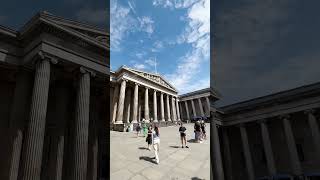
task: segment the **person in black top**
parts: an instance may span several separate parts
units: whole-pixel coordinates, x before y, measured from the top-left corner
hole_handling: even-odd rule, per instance
[[[141,126],[139,122],[137,126],[136,125],[137,138],[139,135],[141,130]]]
[[[148,150],[150,151],[151,150],[150,146],[152,143],[152,126],[149,126],[148,131],[148,132],[147,136],[146,141],[148,144]]]
[[[183,125],[182,121],[181,124],[181,125],[179,129],[180,135],[182,146],[183,149],[184,147],[183,145],[185,144],[186,149],[187,148],[189,147],[186,145],[186,132],[185,134],[186,129]]]
[[[206,139],[206,133],[205,128],[206,126],[204,121],[202,121],[201,124],[202,135],[202,139]]]

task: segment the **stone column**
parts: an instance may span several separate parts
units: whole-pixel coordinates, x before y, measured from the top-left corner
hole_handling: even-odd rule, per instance
[[[111,113],[112,117],[111,117],[112,119],[112,123],[115,123],[116,119],[118,105],[119,89],[119,85],[116,85],[115,88],[113,95],[112,104],[112,115]]]
[[[198,98],[199,107],[201,115],[203,118],[205,116],[202,104],[201,99],[202,98]]]
[[[233,178],[233,176],[232,171],[233,173],[232,166],[232,162],[230,146],[229,137],[227,131],[227,129],[222,129],[223,146],[224,157],[226,176],[228,180],[232,180]]]
[[[180,121],[181,121],[180,115],[180,111],[178,98],[176,98],[176,108],[177,112],[176,110],[177,114],[177,120]]]
[[[18,176],[20,159],[22,143],[23,135],[23,131],[24,123],[26,123],[27,110],[29,97],[31,93],[32,78],[31,73],[24,70],[20,69],[17,75],[16,86],[14,92],[13,102],[11,107],[10,122],[10,130],[12,134],[12,140],[11,153],[9,165],[9,180],[16,180]]]
[[[125,118],[125,123],[129,123],[130,122],[131,108],[131,100],[132,100],[131,96],[132,98],[131,93],[131,89],[128,89],[126,94],[125,97],[126,106],[125,111],[125,116],[126,120]]]
[[[270,143],[270,138],[268,128],[265,120],[261,120],[259,124],[260,124],[261,131],[263,143],[265,154],[267,162],[269,174],[271,175],[275,175],[276,173],[276,168],[275,164],[274,159],[272,148],[271,141]]]
[[[80,68],[80,72],[81,72],[79,81],[77,99],[76,112],[75,125],[74,123],[75,130],[75,134],[73,143],[74,145],[74,150],[72,154],[72,159],[71,180],[85,180],[87,176],[87,170],[88,144],[89,122],[90,97],[90,72],[84,68]]]
[[[141,107],[142,101],[141,96],[137,97],[139,98],[138,103],[138,120],[140,123],[141,119]]]
[[[137,122],[138,118],[138,101],[139,97],[138,99],[139,95],[138,92],[139,90],[138,85],[139,87],[138,83],[135,83],[134,94],[133,109],[133,116],[132,120],[133,119],[132,123],[137,123],[138,121]]]
[[[176,117],[175,103],[174,101],[175,101],[174,97],[172,95],[171,99],[172,113],[172,120],[175,121],[177,120]]]
[[[171,121],[170,109],[169,96],[167,93],[166,97],[167,109],[167,121]]]
[[[190,116],[188,106],[187,101],[184,101],[186,112],[188,122],[189,120],[190,122]]]
[[[220,146],[220,141],[217,124],[216,124],[215,120],[212,120],[211,127],[213,135],[212,134],[213,140],[213,150],[215,162],[215,166],[218,179],[219,180],[224,180],[224,175],[223,164],[221,155]]]
[[[191,99],[191,102],[193,113],[194,118],[196,116],[197,116],[195,109],[195,107],[193,99]]]
[[[305,111],[305,115],[306,113],[308,116],[308,121],[311,131],[312,137],[313,139],[316,152],[317,159],[320,160],[320,133],[318,124],[316,118],[314,114],[315,111],[312,109]]]
[[[50,60],[42,56],[44,55],[40,53],[41,60],[37,61],[36,68],[35,77],[31,104],[29,126],[28,124],[28,129],[25,135],[26,138],[23,147],[25,152],[23,157],[22,168],[22,180],[40,180],[42,157],[45,129],[47,108],[47,104],[49,88],[50,78]]]
[[[163,93],[162,91],[160,95],[160,99],[161,113],[161,121],[165,122],[163,121],[165,121],[164,110],[164,102],[163,97]]]
[[[291,125],[289,119],[290,118],[288,115],[280,117],[282,118],[282,120],[283,124],[285,133],[285,135],[288,147],[291,164],[293,172],[296,175],[300,175],[302,174],[302,170],[296,147],[296,145]]]
[[[156,92],[158,91],[154,90],[153,97],[153,102],[154,116],[154,122],[158,122],[157,111],[157,99]]]
[[[242,142],[243,150],[245,158],[246,165],[249,178],[249,180],[254,180],[255,178],[254,169],[252,161],[252,157],[251,155],[250,148],[248,140],[247,133],[245,126],[242,123],[240,126],[240,130]]]
[[[210,101],[208,96],[206,96],[207,110],[208,110],[207,115],[210,116]]]
[[[124,103],[125,97],[126,85],[126,81],[128,80],[122,79],[120,90],[120,94],[118,102],[118,108],[116,122],[114,123],[119,124],[123,124],[123,115]]]
[[[145,89],[145,104],[144,109],[145,117],[144,117],[146,121],[146,122],[150,122],[149,111],[149,97],[148,92],[149,88],[147,86]]]
[[[57,147],[56,162],[54,172],[55,173],[53,178],[51,179],[57,180],[61,180],[62,178],[63,168],[63,164],[64,148],[64,136],[61,135],[61,136],[56,137],[58,138],[57,140],[58,142]]]

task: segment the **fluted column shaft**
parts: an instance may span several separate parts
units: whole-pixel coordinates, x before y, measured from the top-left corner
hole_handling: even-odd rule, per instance
[[[213,151],[215,159],[215,164],[217,176],[219,180],[224,180],[224,173],[222,160],[220,148],[220,140],[216,122],[213,120],[211,124],[213,136],[213,145],[214,149]]]
[[[22,144],[23,136],[23,123],[24,125],[26,119],[28,102],[29,96],[31,92],[31,78],[30,73],[27,72],[23,70],[20,70],[18,74],[16,85],[14,92],[14,96],[12,105],[11,109],[10,120],[10,128],[12,135],[13,140],[9,165],[9,180],[16,180],[18,175],[19,169],[19,165],[20,161]]]
[[[156,90],[154,90],[153,95],[153,104],[154,118],[154,122],[158,122],[157,111],[157,99]]]
[[[264,148],[267,162],[269,173],[271,175],[275,175],[276,173],[276,169],[274,159],[271,143],[268,129],[267,125],[265,121],[261,121],[260,124],[261,131],[263,143]]]
[[[112,106],[112,123],[115,123],[116,119],[117,111],[118,104],[119,90],[119,85],[116,85],[115,88],[113,95]]]
[[[24,145],[24,149],[25,153],[23,158],[22,167],[22,180],[39,180],[41,171],[42,156],[46,121],[47,105],[50,77],[50,63],[48,59],[38,61],[36,69],[32,98],[30,113],[30,119],[25,141]]]
[[[165,121],[164,110],[164,105],[163,94],[161,91],[160,98],[161,114],[161,121]]]
[[[167,109],[167,121],[171,121],[170,109],[169,96],[167,93],[166,97]]]
[[[129,123],[130,122],[131,108],[131,103],[132,97],[131,99],[132,95],[131,97],[131,91],[132,90],[128,89],[126,94],[125,97],[126,105],[125,116],[126,120],[125,118],[125,123]]]
[[[181,121],[180,114],[179,102],[177,98],[176,99],[176,105],[177,119],[179,121]]]
[[[223,141],[222,139],[223,145],[223,150],[225,166],[225,174],[228,180],[233,180],[232,160],[231,153],[229,137],[227,130],[228,129],[222,129],[222,135]]]
[[[71,180],[85,180],[87,176],[87,172],[88,142],[89,120],[90,98],[90,73],[86,71],[81,69],[81,73],[79,81],[77,100],[76,113],[75,125],[74,148],[72,163]]]
[[[201,98],[198,98],[199,107],[201,115],[202,117],[206,116],[204,114],[204,112],[202,104]]]
[[[174,100],[175,101],[174,97],[172,95],[171,99],[172,113],[172,120],[174,121],[178,120],[176,118],[176,113],[175,104]]]
[[[193,112],[193,116],[196,117],[197,115],[195,109],[195,107],[193,99],[192,98],[191,103]]]
[[[145,104],[144,108],[145,118],[146,122],[149,122],[150,119],[149,114],[149,96],[148,92],[149,88],[146,87],[145,90]]]
[[[308,110],[304,112],[308,115],[308,119],[309,127],[310,127],[313,140],[316,152],[317,160],[320,160],[320,133],[318,123],[314,114],[314,110]]]
[[[288,147],[290,159],[293,172],[296,175],[301,175],[302,173],[301,165],[300,162],[297,151],[296,146],[295,140],[294,137],[292,130],[291,123],[290,125],[289,117],[283,117],[282,120],[284,128],[285,134],[286,139]]]
[[[208,95],[206,98],[207,107],[208,113],[207,111],[207,116],[210,116],[210,101]]]
[[[188,107],[187,101],[184,101],[186,111],[187,119],[188,120],[190,120],[189,108]]]
[[[116,124],[122,124],[123,122],[123,117],[124,103],[125,97],[126,85],[126,81],[124,78],[121,83],[120,92],[119,100],[118,101],[118,109],[117,113]]]
[[[134,93],[133,108],[133,116],[132,120],[133,119],[132,123],[137,123],[138,121],[137,122],[138,118],[138,98],[139,96],[138,91],[139,87],[138,89],[138,85],[139,84],[135,83]]]
[[[64,148],[64,136],[62,135],[60,136],[58,136],[57,152],[56,161],[55,170],[55,174],[53,179],[57,180],[61,180],[62,179],[63,167]]]
[[[254,180],[255,178],[254,169],[252,161],[252,157],[251,155],[250,148],[248,140],[247,133],[246,129],[244,125],[240,125],[240,130],[242,142],[243,150],[245,156],[245,160],[248,174],[250,180]]]

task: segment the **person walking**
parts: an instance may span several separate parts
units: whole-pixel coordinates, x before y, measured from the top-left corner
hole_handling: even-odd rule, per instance
[[[184,148],[184,144],[186,148],[190,148],[186,145],[186,132],[185,134],[186,129],[183,125],[182,121],[180,124],[179,133],[180,131],[180,137],[182,145],[182,148]]]
[[[142,123],[143,134],[145,138],[147,134],[147,125],[144,119],[142,121],[143,125]]]
[[[202,138],[202,139],[206,139],[206,132],[205,128],[206,126],[204,121],[202,120],[201,124]]]
[[[136,128],[137,136],[138,137],[141,131],[141,125],[142,124],[138,123]]]
[[[201,142],[201,129],[200,122],[198,121],[196,121],[194,126],[195,138],[196,142],[199,143]]]
[[[160,135],[158,126],[156,126],[155,125],[154,130],[152,134],[152,142],[155,153],[155,155],[156,163],[159,164],[159,155],[160,139]]]
[[[148,145],[148,150],[150,151],[151,150],[150,146],[152,143],[152,128],[153,127],[149,126],[148,130],[148,134],[146,140],[146,141]]]

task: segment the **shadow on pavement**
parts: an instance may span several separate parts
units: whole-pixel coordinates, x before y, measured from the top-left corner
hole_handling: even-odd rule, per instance
[[[197,143],[195,139],[191,139],[186,142],[193,143]]]
[[[181,146],[170,146],[168,147],[175,148],[179,148]]]
[[[156,159],[155,158],[151,158],[146,156],[142,156],[138,158],[141,160],[143,160],[148,161],[155,164],[157,163],[152,159]]]
[[[138,149],[144,150],[148,150],[148,148],[144,147],[139,147]]]
[[[205,180],[197,177],[192,177],[191,180]]]

